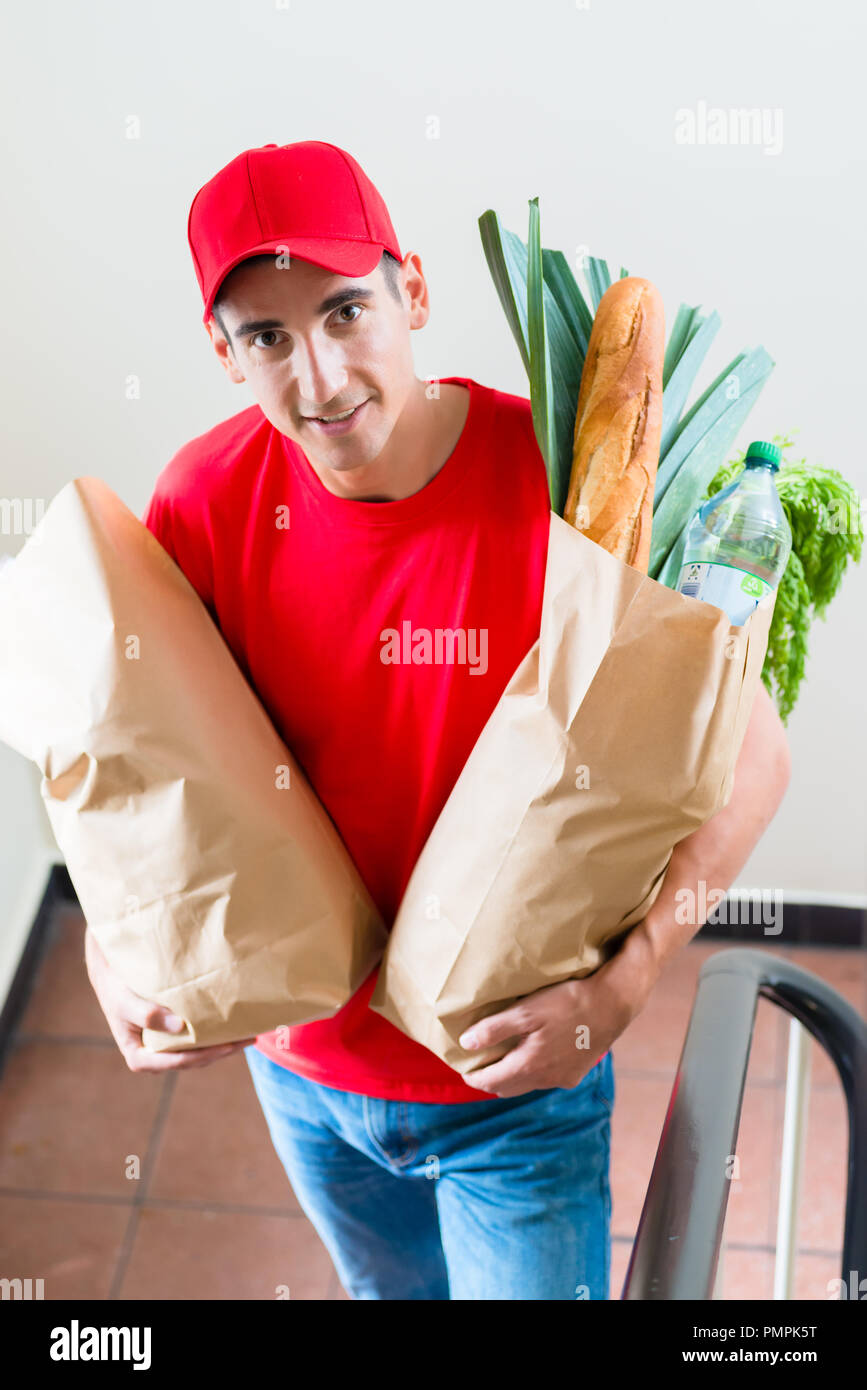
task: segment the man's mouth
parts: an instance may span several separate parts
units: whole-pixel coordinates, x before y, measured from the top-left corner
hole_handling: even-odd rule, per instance
[[[355,406],[339,414],[323,416],[309,417],[308,418],[316,419],[327,422],[348,418],[350,414],[354,412]]]
[[[367,402],[366,400],[344,412],[332,414],[324,417],[304,417],[306,421],[317,426],[322,431],[330,434],[341,433],[351,427]]]

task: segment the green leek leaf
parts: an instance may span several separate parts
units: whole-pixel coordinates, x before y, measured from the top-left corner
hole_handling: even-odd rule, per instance
[[[657,581],[670,588],[675,589],[683,563],[686,533],[692,519],[691,515],[685,522],[682,529],[664,562],[655,577]]]
[[[495,211],[489,209],[479,217],[479,225],[483,248],[491,275],[507,320],[517,343],[525,369],[529,376],[529,356],[527,314],[527,247],[517,235],[503,228]]]
[[[678,423],[666,451],[660,457],[654,496],[654,524],[658,510],[663,506],[666,493],[673,479],[678,476],[686,458],[693,450],[697,442],[721,417],[758,380],[765,381],[773,367],[773,361],[762,347],[740,354],[723,370]]]
[[[724,376],[678,437],[675,446],[687,447],[678,469],[653,514],[649,576],[656,578],[685,523],[691,519],[706,488],[726,455],[770,374],[773,362],[763,348],[757,348],[744,358],[738,370],[738,396],[730,397]]]
[[[698,371],[721,324],[720,315],[715,311],[705,318],[694,309],[690,316],[690,322],[686,335],[675,360],[667,352],[664,372],[663,409],[663,426],[660,447],[660,458],[664,458],[677,430],[681,415]]]
[[[665,353],[663,373],[663,388],[667,387],[672,373],[690,340],[701,317],[698,308],[681,304],[678,309],[674,324],[670,331]]]
[[[599,303],[605,292],[611,286],[611,279],[609,269],[606,261],[589,255],[586,259],[585,273],[590,291],[592,309],[595,316]]]
[[[592,328],[593,316],[562,252],[558,250],[542,249],[544,279],[555,299],[566,324],[572,333],[583,367]]]
[[[552,508],[562,510],[557,506],[560,490],[560,473],[554,416],[553,388],[549,345],[546,327],[538,200],[536,196],[529,204],[527,311],[529,346],[529,370],[534,431],[547,469]]]

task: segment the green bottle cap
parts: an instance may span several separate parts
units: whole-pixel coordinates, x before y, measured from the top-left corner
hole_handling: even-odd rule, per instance
[[[749,445],[745,458],[745,466],[753,460],[769,463],[774,471],[778,470],[781,459],[781,450],[774,443],[765,441],[754,441]]]

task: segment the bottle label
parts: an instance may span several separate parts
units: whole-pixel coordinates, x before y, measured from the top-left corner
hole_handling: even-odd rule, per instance
[[[677,587],[678,592],[712,604],[725,611],[733,625],[740,626],[745,622],[763,597],[772,590],[770,584],[752,573],[729,565],[707,562],[694,562],[683,565]]]

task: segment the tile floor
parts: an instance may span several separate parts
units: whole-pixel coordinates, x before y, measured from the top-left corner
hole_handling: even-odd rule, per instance
[[[58,910],[36,982],[0,1078],[0,1275],[44,1278],[46,1299],[272,1299],[277,1285],[287,1285],[292,1299],[345,1299],[327,1252],[295,1200],[272,1146],[243,1056],[237,1054],[211,1067],[165,1077],[131,1074],[117,1050],[87,979],[82,956],[83,918],[73,904]],[[611,1296],[618,1299],[659,1138],[701,963],[725,944],[703,941],[690,945],[671,963],[645,1011],[614,1045],[616,1097],[612,1137],[613,1241]],[[771,1299],[788,1022],[783,1013],[762,999],[758,1011],[738,1145],[742,1177],[732,1190],[727,1218],[722,1298]],[[826,1282],[838,1276],[845,1194],[846,1120],[842,1088],[823,1052],[811,1042],[811,1083],[805,1170],[806,1201],[802,1201],[795,1297],[827,1299]],[[867,973],[863,956],[853,950],[774,947],[826,980],[864,1013]],[[142,1168],[137,1178],[126,1173],[138,1156]]]

